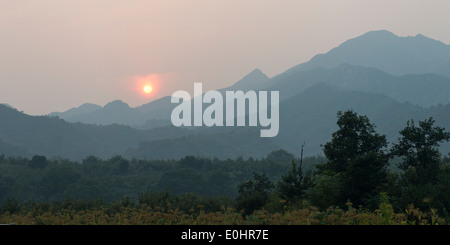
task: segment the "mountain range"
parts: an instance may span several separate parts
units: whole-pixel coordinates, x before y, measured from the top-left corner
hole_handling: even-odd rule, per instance
[[[324,54],[319,54],[313,57],[310,61],[297,65],[274,77],[273,80],[282,80],[284,77],[296,72],[308,70],[319,67],[326,68],[334,68],[344,63],[354,65],[376,68],[393,75],[422,74],[435,74],[445,76],[450,78],[450,46],[439,41],[432,39],[420,34],[414,36],[400,37],[386,30],[380,30],[378,31],[371,31],[361,36],[348,40]]]
[[[385,30],[370,32],[347,41],[325,53],[316,55],[309,61],[295,66],[276,76],[270,78],[257,68],[231,86],[218,91],[253,90],[265,90],[280,91],[280,132],[275,138],[260,138],[258,127],[214,127],[178,128],[171,126],[170,115],[175,105],[170,103],[170,97],[165,97],[134,108],[119,100],[111,102],[104,106],[85,104],[64,112],[56,112],[40,117],[28,116],[12,108],[0,104],[0,153],[12,155],[25,155],[42,154],[52,157],[58,156],[73,159],[80,159],[89,155],[108,157],[118,154],[131,158],[163,159],[180,158],[186,155],[226,158],[265,156],[268,152],[282,148],[298,155],[300,143],[306,142],[305,155],[313,155],[322,153],[321,145],[330,140],[336,128],[336,111],[351,109],[359,114],[367,115],[379,133],[386,134],[390,143],[397,139],[399,130],[406,126],[408,119],[421,120],[433,116],[437,125],[450,129],[450,46],[422,35],[410,37],[399,37]],[[448,144],[442,146],[443,154],[450,150]]]

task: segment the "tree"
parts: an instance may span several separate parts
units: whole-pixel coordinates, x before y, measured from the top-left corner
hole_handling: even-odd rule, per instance
[[[117,173],[121,174],[125,174],[128,172],[129,166],[129,161],[121,156],[119,155],[113,157],[108,161],[111,163],[116,165],[117,167]]]
[[[419,121],[419,126],[417,127],[412,119],[407,121],[407,126],[402,130],[400,132],[399,142],[393,145],[391,152],[392,157],[398,156],[403,158],[403,162],[399,163],[399,168],[405,171],[411,169],[415,172],[417,184],[434,183],[437,179],[441,154],[440,156],[439,148],[441,142],[450,140],[450,133],[445,131],[445,129],[437,126],[433,126],[435,120],[431,117],[423,121]]]
[[[48,165],[47,158],[44,156],[40,155],[36,155],[29,161],[28,165],[33,168],[39,168],[43,169],[44,168]]]
[[[247,215],[254,213],[252,212],[263,207],[267,203],[269,199],[269,195],[274,186],[272,182],[268,178],[265,174],[253,173],[253,178],[243,182],[238,185],[238,191],[239,195],[237,199],[237,203],[236,205],[238,210],[244,210],[244,214]]]
[[[296,164],[295,160],[292,160],[292,167],[287,174],[281,176],[282,180],[278,182],[277,188],[279,193],[279,196],[283,199],[287,201],[291,204],[296,202],[300,200],[308,186],[304,182],[304,176],[302,167],[303,159],[303,153],[304,143],[301,147],[301,152],[299,165]]]
[[[343,197],[352,201],[356,205],[363,205],[367,208],[371,209],[375,209],[378,207],[379,195],[383,191],[384,186],[387,181],[387,162],[388,160],[387,155],[381,154],[377,154],[371,151],[363,155],[361,155],[350,161],[348,168],[342,175],[342,185]]]
[[[320,174],[327,174],[331,176],[336,175],[335,178],[339,179],[340,191],[337,204],[344,205],[349,198],[355,205],[369,205],[375,207],[378,201],[377,196],[386,180],[388,158],[384,148],[387,146],[386,135],[379,135],[375,130],[375,125],[371,124],[367,116],[358,116],[356,112],[349,110],[342,113],[340,110],[337,114],[338,118],[337,123],[339,129],[332,134],[332,140],[324,145],[324,153],[329,161],[318,168]]]
[[[53,197],[51,196],[61,198],[64,196],[64,191],[70,186],[72,186],[80,179],[81,175],[77,170],[75,165],[69,166],[71,165],[58,165],[54,167],[47,170],[42,177],[40,186],[39,187],[46,198]]]
[[[288,201],[289,202],[294,202],[298,200],[299,200],[303,193],[302,183],[303,177],[301,167],[297,168],[296,164],[294,160],[292,160],[292,167],[287,174],[281,176],[282,180],[278,182],[278,183],[277,187],[281,198]]]
[[[318,175],[314,177],[312,187],[307,190],[308,201],[309,200],[313,206],[317,207],[322,210],[333,206],[337,206],[337,202],[338,202],[341,191],[340,179],[338,175]]]
[[[380,155],[384,154],[383,148],[387,146],[387,143],[385,135],[380,135],[375,132],[375,125],[371,124],[367,116],[359,116],[354,112],[350,110],[343,112],[339,111],[337,114],[338,119],[337,122],[339,129],[332,134],[332,140],[324,145],[324,153],[329,161],[326,165],[326,169],[339,173],[347,170],[349,162],[359,156],[364,155],[370,152]]]

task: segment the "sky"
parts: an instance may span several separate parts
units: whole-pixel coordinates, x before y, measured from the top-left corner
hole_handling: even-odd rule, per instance
[[[165,96],[170,96],[175,90],[185,90],[192,93],[194,83],[202,82],[204,91],[228,87],[257,68],[271,78],[296,65],[310,60],[314,55],[326,52],[347,40],[374,30],[388,30],[399,36],[415,36],[419,33],[450,45],[449,16],[450,1],[444,0],[373,0],[140,0],[24,0],[18,1],[0,0],[0,103],[8,103],[19,110],[31,115],[43,115],[56,111],[64,111],[85,103],[94,103],[102,106],[114,100],[121,100],[135,107]],[[142,87],[148,83],[153,87],[151,94],[142,93]]]

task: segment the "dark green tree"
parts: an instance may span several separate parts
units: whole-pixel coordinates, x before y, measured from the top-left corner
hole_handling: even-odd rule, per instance
[[[44,168],[48,165],[47,158],[45,156],[39,155],[34,155],[30,161],[29,161],[28,165],[33,168]]]
[[[339,111],[337,114],[338,118],[337,123],[339,129],[332,134],[332,140],[324,145],[324,153],[329,161],[319,167],[319,174],[328,174],[339,180],[340,188],[340,192],[337,196],[336,204],[342,206],[349,200],[356,205],[363,205],[369,207],[377,207],[378,195],[386,181],[387,171],[388,157],[384,150],[387,144],[385,135],[379,135],[375,130],[375,125],[371,124],[367,116],[360,116],[355,112],[350,110],[343,112]]]
[[[436,182],[439,169],[440,157],[439,147],[441,142],[450,140],[450,133],[445,131],[445,129],[434,125],[435,120],[431,117],[423,121],[419,121],[418,127],[415,125],[414,120],[409,120],[406,127],[400,131],[400,135],[398,143],[393,144],[391,151],[391,157],[399,156],[404,160],[399,164],[399,168],[405,171],[410,169],[415,172],[416,179],[412,182],[419,184],[433,183]]]
[[[308,187],[308,183],[303,172],[303,153],[304,143],[301,147],[301,154],[298,166],[297,166],[296,162],[293,158],[291,162],[292,166],[290,170],[289,170],[287,174],[281,176],[281,181],[278,182],[277,188],[280,198],[286,200],[289,204],[293,204],[300,201],[303,196],[305,191]]]
[[[378,207],[379,193],[383,192],[386,186],[388,173],[387,172],[387,165],[388,159],[387,155],[382,154],[378,154],[372,151],[356,157],[355,159],[351,160],[347,169],[342,175],[342,197],[351,201],[356,205],[364,205],[365,207],[373,210]]]
[[[74,166],[66,165],[59,165],[47,170],[42,177],[41,182],[39,188],[42,192],[46,198],[53,197],[58,197],[54,199],[61,199],[64,195],[64,193],[68,187],[76,183],[81,176]]]
[[[243,210],[245,215],[249,215],[253,213],[253,211],[261,209],[269,200],[269,195],[274,186],[272,182],[268,178],[265,174],[253,173],[253,178],[243,182],[238,185],[238,190],[239,196],[237,197],[237,201],[236,206],[238,210]]]
[[[330,175],[325,174],[319,175],[314,176],[313,182],[311,187],[307,191],[307,195],[308,199],[313,206],[317,207],[322,210],[333,206],[337,206],[337,201],[341,192],[340,176],[336,175]]]
[[[350,110],[343,112],[339,111],[337,114],[338,119],[337,122],[339,129],[332,134],[332,140],[324,145],[324,153],[329,161],[326,165],[326,169],[338,173],[345,171],[347,169],[350,162],[355,159],[370,152],[380,155],[384,154],[383,148],[387,147],[387,143],[385,135],[379,135],[375,130],[375,125],[371,124],[367,116],[358,116],[356,112]]]
[[[128,160],[119,155],[113,157],[108,161],[112,164],[113,164],[117,166],[117,170],[116,170],[118,174],[125,174],[128,172],[129,166],[130,165]]]
[[[297,166],[294,160],[292,160],[292,167],[287,174],[281,176],[282,180],[278,182],[278,183],[277,187],[281,198],[288,201],[289,202],[294,202],[300,199],[303,194],[304,189],[302,185],[303,175],[301,167],[297,167]]]

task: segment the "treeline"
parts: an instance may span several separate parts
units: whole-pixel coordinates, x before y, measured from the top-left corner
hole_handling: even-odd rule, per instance
[[[273,181],[277,179],[289,169],[293,155],[283,150],[279,150],[271,153],[262,159],[244,158],[221,160],[187,156],[179,160],[150,160],[126,159],[120,156],[116,156],[105,160],[92,156],[86,158],[80,162],[76,162],[63,159],[48,159],[43,156],[35,156],[31,158],[7,157],[0,155],[0,204],[8,199],[17,198],[18,202],[33,201],[39,202],[56,201],[62,201],[70,198],[88,200],[96,198],[110,202],[126,197],[137,199],[139,193],[150,191],[165,192],[166,190],[172,194],[195,193],[202,196],[229,196],[233,198],[238,194],[236,186],[252,176],[253,172],[264,173]],[[313,168],[317,164],[326,160],[322,157],[318,156],[305,159],[306,166]]]
[[[332,134],[332,140],[323,145],[324,157],[297,158],[283,150],[278,150],[259,160],[252,159],[220,160],[188,156],[178,161],[128,160],[118,156],[105,160],[90,156],[79,163],[65,160],[49,160],[42,156],[35,156],[31,159],[0,157],[0,196],[2,203],[0,210],[2,220],[20,220],[24,223],[49,223],[63,220],[67,223],[76,223],[75,218],[82,224],[103,216],[101,223],[146,223],[134,215],[148,218],[147,223],[202,223],[215,224],[274,223],[361,224],[441,224],[450,222],[450,158],[439,153],[439,144],[450,140],[450,133],[443,128],[435,126],[432,118],[420,122],[408,121],[398,140],[389,147],[385,136],[378,134],[369,119],[352,111],[337,113],[338,130]],[[303,144],[297,148],[303,153]]]

